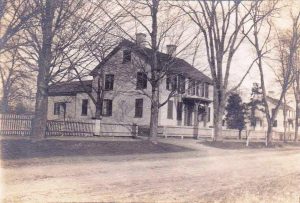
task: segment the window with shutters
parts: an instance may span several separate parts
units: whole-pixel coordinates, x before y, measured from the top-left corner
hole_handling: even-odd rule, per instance
[[[143,99],[136,99],[135,104],[135,117],[138,118],[142,118],[143,114]]]
[[[60,115],[61,111],[61,107],[64,112],[65,115],[66,113],[66,103],[64,102],[57,102],[55,103],[54,104],[54,115]]]
[[[124,50],[123,53],[123,63],[130,62],[131,60],[131,51],[129,50]]]
[[[82,109],[81,114],[83,116],[87,116],[88,108],[88,99],[83,99],[82,102],[82,106],[81,111]]]
[[[273,127],[277,127],[277,120],[274,120]]]
[[[169,100],[168,102],[167,111],[167,118],[169,119],[173,119],[173,101]]]
[[[182,120],[182,115],[183,103],[182,102],[178,102],[177,105],[177,120]]]
[[[103,100],[103,104],[102,115],[105,116],[112,116],[112,100],[106,99]]]
[[[147,74],[143,72],[137,72],[137,81],[136,88],[139,89],[146,89],[147,87]]]
[[[185,94],[185,77],[181,75],[178,75],[178,89],[179,93],[183,94],[184,92]]]
[[[205,83],[201,83],[200,85],[201,89],[201,97],[204,97],[205,95]]]
[[[207,98],[209,97],[209,84],[208,83],[204,83],[205,87],[205,93],[204,97]]]
[[[196,96],[201,96],[201,83],[197,81],[196,84]]]
[[[54,115],[60,115],[60,103],[54,103]]]
[[[114,80],[114,75],[112,74],[106,74],[105,77],[105,90],[113,90]]]

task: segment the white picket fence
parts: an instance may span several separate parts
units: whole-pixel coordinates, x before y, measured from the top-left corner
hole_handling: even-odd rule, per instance
[[[95,120],[88,120],[69,119],[65,120],[48,120],[47,123],[46,136],[94,136],[96,124]],[[31,133],[31,127],[33,116],[29,115],[0,114],[0,135],[14,135],[29,136]],[[138,126],[134,124],[126,123],[106,123],[100,122],[100,136],[121,137],[149,136],[149,126]],[[193,138],[211,138],[213,133],[213,128],[196,128],[192,126],[159,126],[158,131],[158,136],[167,138],[168,137],[179,137],[183,139],[184,137]],[[247,138],[247,142],[254,140],[266,140],[266,131],[247,131],[243,130],[241,133],[242,140]],[[239,131],[234,129],[223,129],[222,133],[223,139],[238,139]],[[283,132],[273,132],[272,138],[275,140],[283,140]],[[286,132],[286,140],[292,140],[294,137],[294,132]]]
[[[27,115],[22,115],[4,114],[0,114],[0,134],[5,135],[18,135],[25,136],[30,135],[31,131],[31,123],[33,116]]]
[[[94,136],[96,123],[95,120],[87,119],[83,120],[75,119],[67,119],[63,120],[48,120],[46,130],[46,136]],[[28,136],[31,134],[32,122],[33,116],[22,115],[4,114],[0,114],[0,135],[15,135]],[[123,123],[104,123],[100,122],[100,136],[111,136],[115,137],[118,136],[122,137],[123,136],[127,137],[136,136],[137,130],[137,126],[133,124]]]
[[[94,133],[95,123],[93,120],[83,120],[85,121],[79,120],[47,120],[46,136],[93,136]]]

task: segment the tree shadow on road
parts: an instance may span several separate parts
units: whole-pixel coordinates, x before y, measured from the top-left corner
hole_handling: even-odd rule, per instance
[[[193,149],[188,148],[172,144],[158,142],[157,144],[153,144],[152,142],[140,140],[134,141],[123,141],[116,140],[110,141],[103,141],[67,140],[60,140],[52,139],[39,141],[34,143],[27,139],[1,139],[1,160],[14,160],[32,158],[46,158],[62,156],[105,156],[124,155],[139,154],[162,153],[167,153],[182,152],[193,151]]]
[[[260,141],[250,142],[248,147],[247,145],[246,147],[246,141],[244,140],[238,140],[234,141],[230,140],[224,140],[222,141],[218,141],[214,142],[210,141],[204,141],[200,143],[203,144],[203,145],[216,148],[233,150],[242,149],[257,149],[276,148],[282,148],[291,146],[298,147],[296,146],[300,147],[300,144],[292,142],[285,142],[287,143],[281,142],[274,142],[266,148],[265,143],[264,141]]]

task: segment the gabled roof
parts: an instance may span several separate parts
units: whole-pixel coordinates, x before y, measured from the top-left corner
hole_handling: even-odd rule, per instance
[[[279,100],[269,96],[266,96],[266,99],[273,104],[276,105],[278,104]],[[287,110],[288,110],[295,111],[293,110],[295,109],[290,106],[286,104],[287,105],[285,105]],[[283,102],[280,106],[280,108],[283,108],[284,107]]]
[[[92,80],[85,80],[87,81],[83,81],[82,80],[83,84],[79,81],[63,82],[57,83],[49,86],[48,92],[49,96],[74,96],[78,93],[88,92],[92,92]]]
[[[168,54],[160,52],[158,52],[158,64],[162,67],[163,67],[167,65],[168,68],[170,73],[175,74],[180,74],[188,78],[205,82],[212,84],[212,80],[207,76],[200,71],[184,60],[176,57],[172,57]],[[136,53],[137,53],[143,57],[147,63],[149,63],[152,50],[146,47],[141,47],[132,42],[128,40],[124,40],[120,42],[118,46],[113,49],[107,57],[106,57],[92,70],[91,75],[92,75],[96,74],[97,70],[104,66],[107,61],[123,47],[124,47],[128,48]]]

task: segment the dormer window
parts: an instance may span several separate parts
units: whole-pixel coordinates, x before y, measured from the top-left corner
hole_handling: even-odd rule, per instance
[[[123,63],[130,62],[131,60],[131,51],[129,50],[123,50]]]

